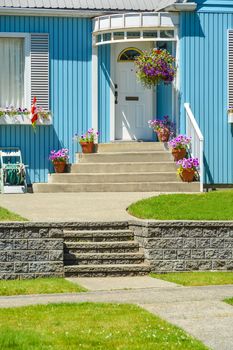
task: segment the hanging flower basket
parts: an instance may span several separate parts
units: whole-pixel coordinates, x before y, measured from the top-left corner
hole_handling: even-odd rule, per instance
[[[147,88],[151,88],[161,83],[169,84],[174,80],[176,73],[175,58],[167,50],[163,49],[153,49],[149,52],[146,51],[135,59],[136,71],[137,77],[140,82]]]

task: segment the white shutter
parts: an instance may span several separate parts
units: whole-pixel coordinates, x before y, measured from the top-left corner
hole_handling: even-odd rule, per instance
[[[233,106],[233,30],[229,30],[228,43],[228,106]]]
[[[49,108],[49,39],[48,34],[39,33],[41,34],[31,34],[31,101],[35,95],[37,98],[37,106],[42,107],[46,110],[50,109]]]

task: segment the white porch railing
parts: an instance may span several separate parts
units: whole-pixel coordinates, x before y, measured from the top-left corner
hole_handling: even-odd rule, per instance
[[[199,168],[200,186],[200,191],[203,192],[204,171],[203,150],[204,142],[204,138],[199,127],[195,118],[191,110],[190,105],[189,103],[185,103],[184,106],[186,114],[186,135],[192,137],[191,156],[199,159],[199,164],[200,164]]]

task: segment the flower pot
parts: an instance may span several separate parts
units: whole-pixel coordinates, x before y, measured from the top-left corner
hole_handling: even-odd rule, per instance
[[[165,129],[161,129],[158,131],[156,131],[158,138],[160,142],[168,142],[170,135],[170,130],[167,128],[163,128]]]
[[[58,161],[53,161],[53,163],[54,169],[56,173],[64,173],[66,165],[66,162]]]
[[[195,170],[193,169],[183,169],[183,170],[180,176],[181,176],[182,181],[185,182],[193,182],[195,174]]]
[[[80,144],[82,148],[82,152],[85,153],[93,153],[94,151],[94,142],[80,142]]]
[[[177,148],[172,148],[172,154],[174,158],[174,161],[177,161],[182,159],[185,158],[186,154],[186,149],[184,148],[179,149]]]

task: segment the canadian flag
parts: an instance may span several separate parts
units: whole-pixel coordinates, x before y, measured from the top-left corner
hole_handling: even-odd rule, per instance
[[[33,101],[31,108],[31,121],[32,125],[36,125],[35,124],[38,118],[37,105],[36,107],[37,98],[35,97],[34,96]]]

